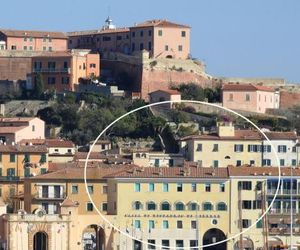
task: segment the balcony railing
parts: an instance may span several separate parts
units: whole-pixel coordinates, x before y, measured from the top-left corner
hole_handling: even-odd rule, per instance
[[[18,176],[1,176],[0,179],[0,181],[15,181],[20,180],[20,177]]]
[[[66,73],[70,74],[71,73],[71,69],[69,68],[34,68],[33,71],[33,73]]]
[[[289,214],[291,213],[291,209],[295,215],[296,211],[297,213],[296,209],[292,209],[284,208],[283,209],[277,208],[272,208],[269,210],[269,214]]]
[[[66,198],[66,194],[65,192],[61,194],[54,194],[50,195],[49,193],[43,192],[45,193],[41,193],[41,195],[38,193],[34,194],[33,197],[33,198],[38,199],[52,200],[59,199],[64,199]]]
[[[300,189],[297,194],[297,190],[295,189],[282,189],[284,190],[279,189],[278,194],[279,195],[285,195],[296,194],[294,195],[299,194],[300,196]],[[276,189],[268,189],[267,192],[268,195],[275,195],[276,191]]]
[[[269,235],[290,235],[291,229],[287,227],[280,228],[280,227],[278,228],[270,228],[269,231]],[[300,229],[299,227],[295,227],[294,229],[293,227],[293,234],[295,234],[299,235],[300,233]]]

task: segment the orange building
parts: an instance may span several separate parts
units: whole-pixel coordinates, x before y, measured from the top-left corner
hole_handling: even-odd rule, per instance
[[[67,49],[67,43],[68,39],[66,35],[62,32],[35,31],[19,30],[0,30],[0,50],[8,50],[31,51],[63,51]]]
[[[44,87],[46,89],[54,89],[57,91],[62,91],[66,90],[73,91],[75,90],[75,85],[79,83],[81,79],[90,79],[96,77],[100,75],[100,58],[99,54],[91,53],[91,50],[80,50],[74,49],[74,50],[59,52],[43,53],[42,55],[38,56],[32,58],[32,73],[28,76],[27,83],[27,88],[31,90],[33,86],[36,82],[38,73],[42,76]]]
[[[128,28],[116,28],[116,26],[112,24],[112,20],[108,18],[105,25],[102,29],[89,31],[73,32],[68,33],[69,39],[69,48],[82,48],[98,50],[100,52],[118,52],[126,54],[131,54],[137,51],[148,50],[151,58],[165,57],[169,58],[186,59],[189,57],[190,51],[190,27],[185,25],[178,24],[164,20],[152,20],[137,24]]]
[[[37,175],[45,173],[48,171],[48,151],[46,146],[38,146],[4,145],[0,145],[0,197],[6,202],[16,209],[20,206],[19,202],[13,205],[13,198],[23,194],[23,179],[28,177]]]

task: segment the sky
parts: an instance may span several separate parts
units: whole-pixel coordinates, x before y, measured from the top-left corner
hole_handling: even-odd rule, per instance
[[[41,0],[11,0],[2,2],[0,20],[0,28],[59,31],[70,31],[102,28],[106,16],[110,15],[118,27],[128,26],[151,19],[164,19],[191,26],[191,55],[205,62],[207,73],[214,76],[233,77],[254,77],[285,78],[288,82],[300,83],[300,0],[294,0],[171,0],[105,0],[53,0],[49,1]]]

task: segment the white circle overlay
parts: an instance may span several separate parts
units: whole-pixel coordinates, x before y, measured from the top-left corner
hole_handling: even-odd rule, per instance
[[[264,132],[255,124],[250,120],[237,112],[219,105],[211,103],[201,101],[191,100],[179,100],[177,101],[165,101],[157,102],[142,106],[130,111],[123,115],[118,118],[108,125],[98,136],[90,147],[89,151],[85,160],[84,171],[84,180],[86,191],[90,201],[97,212],[105,223],[106,223],[121,234],[133,240],[135,240],[147,246],[151,246],[159,248],[176,249],[176,247],[168,247],[156,244],[150,243],[146,241],[141,240],[134,237],[128,233],[121,230],[115,226],[100,212],[98,208],[94,203],[90,194],[88,190],[87,175],[87,168],[88,162],[91,152],[93,148],[96,143],[107,130],[120,120],[129,115],[143,109],[152,107],[153,106],[157,106],[163,104],[188,103],[199,104],[207,105],[211,107],[215,107],[229,112],[245,120],[258,130],[270,144],[272,149],[275,153],[275,157],[278,165],[278,182],[275,194],[270,204],[264,213],[250,226],[241,232],[240,232],[235,235],[221,241],[209,244],[196,246],[197,247],[181,247],[181,249],[200,249],[213,246],[227,242],[236,238],[245,233],[251,229],[268,213],[272,206],[278,194],[281,182],[281,176],[280,161],[274,146]]]

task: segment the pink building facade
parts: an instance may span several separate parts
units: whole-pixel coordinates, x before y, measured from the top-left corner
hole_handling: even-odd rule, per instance
[[[190,55],[190,27],[185,25],[178,24],[164,20],[152,20],[137,24],[128,28],[117,28],[112,24],[112,20],[108,18],[106,21],[106,25],[100,30],[73,32],[68,33],[69,39],[69,48],[80,48],[93,49],[99,51],[100,53],[107,52],[118,52],[126,54],[133,54],[138,51],[148,50],[151,58],[156,58],[163,57],[168,58],[187,59]]]
[[[67,45],[68,39],[66,35],[62,32],[35,31],[17,30],[0,30],[0,49],[3,50],[29,51],[63,51],[67,49]]]
[[[222,102],[224,107],[235,110],[240,110],[252,112],[262,113],[266,113],[266,109],[279,109],[280,97],[279,93],[268,87],[250,84],[225,84],[222,88]]]
[[[40,119],[35,117],[31,118],[15,117],[17,118],[0,118],[0,139],[2,143],[11,144],[17,143],[25,139],[44,139],[45,137],[45,122]]]

